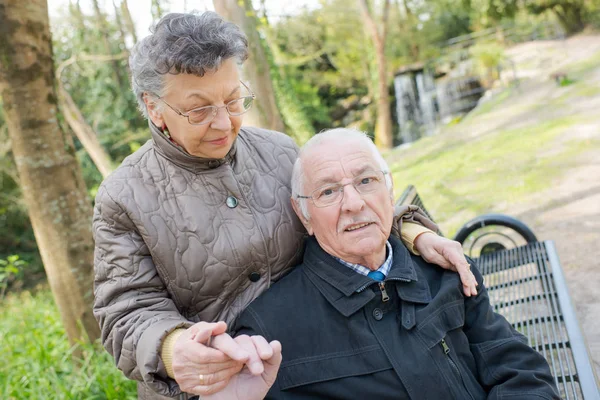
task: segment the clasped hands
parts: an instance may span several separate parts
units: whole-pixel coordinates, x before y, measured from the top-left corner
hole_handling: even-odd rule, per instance
[[[183,392],[201,395],[203,400],[240,399],[263,399],[275,380],[282,359],[281,344],[277,341],[268,342],[261,336],[253,336],[241,335],[233,338],[226,333],[227,325],[223,322],[211,323],[199,322],[182,333],[175,343],[173,350],[173,374]]]

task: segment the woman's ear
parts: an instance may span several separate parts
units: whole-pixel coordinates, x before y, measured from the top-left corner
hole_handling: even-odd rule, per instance
[[[312,227],[310,223],[309,219],[306,218],[302,212],[300,206],[295,198],[290,198],[291,203],[294,210],[296,214],[304,226],[308,234],[312,236],[313,234]]]
[[[147,93],[143,93],[143,98],[145,105],[146,105],[149,117],[156,127],[162,128],[164,124],[164,120],[162,114],[162,112],[155,99]]]

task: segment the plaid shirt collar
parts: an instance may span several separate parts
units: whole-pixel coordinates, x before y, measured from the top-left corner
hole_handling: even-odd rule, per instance
[[[386,240],[387,254],[387,258],[377,271],[382,272],[386,278],[391,268],[392,262],[393,257],[391,244]],[[363,265],[350,263],[336,257],[333,257],[343,265],[348,267],[358,273],[362,275],[366,276],[372,271]]]

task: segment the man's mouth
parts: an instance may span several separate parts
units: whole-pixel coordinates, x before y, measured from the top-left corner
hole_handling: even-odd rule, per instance
[[[366,222],[364,223],[363,223],[352,225],[346,228],[345,231],[348,232],[354,231],[365,227],[369,225],[373,224],[373,222]]]

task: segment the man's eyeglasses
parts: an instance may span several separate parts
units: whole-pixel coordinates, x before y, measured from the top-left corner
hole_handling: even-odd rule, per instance
[[[321,187],[313,191],[309,196],[297,195],[296,198],[311,199],[316,207],[325,207],[339,203],[342,201],[344,194],[344,187],[348,185],[352,185],[358,193],[362,195],[372,193],[385,186],[385,175],[389,172],[379,171],[368,171],[354,178],[352,182],[345,184],[329,184]]]
[[[157,98],[179,115],[187,118],[189,123],[192,125],[201,125],[210,123],[215,117],[221,108],[225,108],[230,116],[238,116],[247,112],[251,107],[256,96],[247,85],[240,81],[243,86],[251,94],[227,102],[225,105],[221,106],[210,105],[197,108],[184,113],[169,104],[159,96],[156,95]]]

